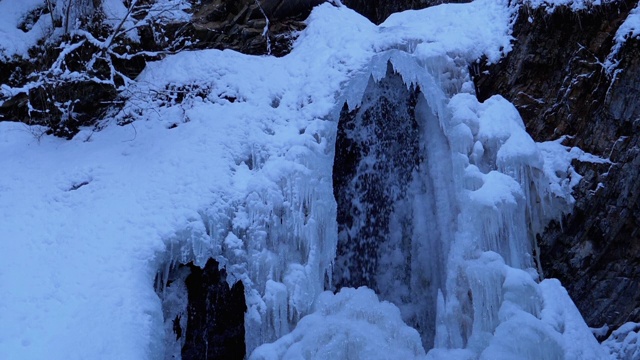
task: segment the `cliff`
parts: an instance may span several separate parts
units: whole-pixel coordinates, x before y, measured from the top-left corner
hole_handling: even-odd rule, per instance
[[[482,64],[474,69],[478,97],[482,100],[494,94],[501,94],[518,108],[530,133],[536,141],[554,140],[564,135],[569,136],[565,143],[610,160],[611,164],[598,165],[576,164],[579,172],[584,176],[575,193],[576,202],[572,214],[558,222],[552,223],[539,238],[544,276],[559,278],[591,327],[607,325],[614,329],[626,321],[640,321],[640,181],[640,151],[638,147],[640,132],[640,43],[637,38],[626,41],[615,54],[616,32],[638,1],[620,1],[577,11],[562,7],[553,9],[521,7],[514,29],[514,47],[507,57],[497,64]]]

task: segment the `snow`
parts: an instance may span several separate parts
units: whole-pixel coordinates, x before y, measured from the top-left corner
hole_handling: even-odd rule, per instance
[[[48,14],[42,14],[26,32],[20,29],[19,27],[29,12],[44,7],[43,0],[35,0],[13,1],[4,0],[0,2],[0,57],[4,59],[10,58],[15,55],[26,58],[28,49],[36,44],[38,40],[49,34],[53,33],[51,18]]]
[[[611,333],[610,337],[605,340],[602,344],[604,348],[612,358],[621,360],[626,359],[636,359],[640,357],[640,348],[639,344],[640,338],[640,323],[629,322],[624,324]]]
[[[511,50],[510,23],[512,14],[505,1],[497,1],[477,1],[470,4],[445,4],[423,10],[410,10],[399,13],[393,14],[380,25],[382,34],[376,45],[380,49],[394,48],[400,46],[409,46],[415,48],[414,55],[422,57],[438,56],[448,54],[463,57],[471,62],[485,55],[489,62],[497,62],[500,58]]]
[[[551,180],[549,184],[551,192],[557,196],[568,193],[578,184],[582,177],[580,174],[576,173],[571,164],[574,160],[585,162],[604,164],[611,164],[610,160],[597,157],[591,154],[587,153],[576,147],[568,147],[561,144],[568,138],[564,136],[556,140],[539,143],[536,144],[540,150],[544,158],[544,163],[543,170],[547,178]],[[572,197],[569,202],[574,203]]]
[[[550,325],[557,331],[563,335],[563,340],[561,344],[565,354],[565,359],[601,359],[605,357],[603,350],[597,344],[592,336],[589,336],[588,328],[578,310],[569,297],[567,292],[557,279],[546,279],[540,283],[544,305],[544,309],[540,312],[542,321]]]
[[[619,62],[618,55],[623,46],[627,40],[640,37],[640,4],[637,4],[635,8],[631,10],[622,24],[618,28],[614,37],[614,44],[604,63],[606,68],[609,73],[613,73],[614,80],[611,82],[615,81],[616,73],[620,71],[620,69],[616,69]]]
[[[531,7],[536,8],[542,7],[546,9],[549,13],[553,12],[557,7],[567,7],[575,12],[580,11],[587,10],[594,6],[600,6],[614,1],[616,0],[524,0],[524,4]]]
[[[159,235],[172,232],[172,219],[162,215],[162,208],[172,208],[180,195],[172,191],[182,186],[148,187],[146,183],[153,183],[159,169],[150,164],[156,155],[160,156],[158,164],[169,155],[148,141],[149,147],[130,155],[109,140],[123,141],[132,136],[131,131],[123,128],[108,129],[104,136],[87,143],[77,140],[68,142],[44,136],[39,139],[23,124],[1,123],[2,151],[8,161],[3,161],[3,176],[0,180],[1,215],[3,232],[0,244],[2,306],[2,320],[15,325],[2,327],[0,331],[0,357],[5,358],[143,358],[149,357],[161,344],[161,309],[151,284],[155,270],[149,266],[162,246]],[[145,198],[157,199],[150,204]]]
[[[105,17],[105,23],[113,29],[116,29],[122,21],[122,19],[126,19],[122,25],[124,30],[134,28],[135,24],[133,20],[128,18],[128,9],[122,1],[116,0],[106,0],[101,3],[101,7]],[[139,41],[139,35],[136,29],[123,33],[134,41]]]
[[[500,353],[533,357],[535,343],[542,340],[552,348],[543,356],[569,356],[579,346],[597,355],[601,351],[569,298],[556,281],[534,282],[531,235],[545,222],[561,214],[570,202],[570,150],[558,144],[537,145],[527,135],[515,107],[499,96],[480,104],[474,99],[467,66],[484,54],[493,63],[510,49],[511,10],[503,0],[480,0],[467,4],[451,4],[393,15],[379,27],[344,6],[320,5],[312,12],[291,53],[283,58],[249,56],[230,51],[207,50],[179,53],[150,64],[124,94],[125,108],[102,121],[103,131],[83,130],[69,142],[43,134],[45,129],[0,121],[0,294],[0,359],[159,359],[180,345],[168,340],[172,315],[184,307],[184,291],[162,289],[174,265],[192,261],[202,266],[211,256],[228,269],[229,279],[243,281],[248,308],[245,321],[248,354],[254,359],[289,358],[413,358],[446,359],[490,358]],[[417,170],[432,190],[418,193],[410,206],[425,217],[415,219],[415,261],[411,296],[417,309],[432,311],[425,318],[437,323],[435,348],[425,355],[419,333],[405,324],[400,305],[382,301],[369,289],[342,289],[336,296],[322,291],[335,257],[337,234],[331,176],[337,115],[345,100],[352,108],[361,102],[369,80],[384,77],[389,60],[407,83],[419,85],[423,92],[416,108],[422,131],[421,145],[429,162]],[[15,19],[36,5],[35,0],[12,3],[0,0],[0,31],[5,55],[22,54],[42,33],[15,31]],[[513,347],[512,334],[529,346],[527,355]],[[589,157],[575,150],[575,157]]]
[[[302,319],[293,331],[270,344],[265,344],[254,351],[249,358],[250,360],[294,359],[425,359],[425,353],[418,332],[404,323],[401,318],[399,308],[388,302],[380,301],[372,290],[362,287],[357,289],[345,288],[336,294],[325,292],[319,295],[314,306],[314,311]]]
[[[40,40],[51,41],[60,37],[61,29],[54,29],[51,15],[48,11],[46,2],[42,0],[2,0],[0,4],[0,59],[6,60],[16,56],[24,58],[28,58],[28,50],[36,45]],[[148,14],[141,20],[135,20],[129,16],[127,9],[122,0],[105,0],[100,2],[102,11],[105,16],[105,23],[115,30],[125,18],[122,27],[122,33],[133,41],[139,41],[139,35],[136,29],[146,23],[155,22],[184,22],[189,20],[190,16],[185,10],[189,9],[189,3],[184,0],[162,0],[154,1],[147,9]],[[67,2],[52,0],[51,4],[55,16],[61,18],[65,16]],[[73,9],[70,16],[79,15],[86,9]],[[74,19],[70,25],[74,27]],[[28,17],[30,13],[33,18]],[[79,14],[74,14],[75,10]]]
[[[636,7],[631,10],[629,14],[625,20],[620,26],[617,31],[614,39],[615,39],[616,44],[622,43],[628,39],[633,38],[640,36],[640,5],[636,5]]]

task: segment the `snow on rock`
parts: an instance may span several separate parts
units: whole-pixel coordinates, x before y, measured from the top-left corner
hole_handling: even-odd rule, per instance
[[[410,10],[399,13],[393,14],[380,25],[381,33],[376,43],[377,48],[381,49],[396,48],[400,46],[412,48],[416,56],[422,57],[441,56],[445,54],[449,54],[455,57],[462,57],[471,62],[485,55],[489,62],[496,62],[511,49],[510,23],[513,9],[509,8],[507,0],[485,1],[481,0],[466,4],[445,4],[421,10]]]
[[[579,11],[588,9],[594,6],[598,6],[615,1],[616,0],[524,0],[523,3],[528,6],[535,8],[544,7],[550,13],[554,11],[558,7],[567,7],[574,11]]]
[[[611,334],[602,344],[604,348],[613,359],[619,360],[640,358],[640,323],[629,322],[624,324],[614,331]]]
[[[50,14],[41,14],[45,5],[42,0],[6,1],[0,1],[0,57],[7,59],[15,55],[26,58],[28,49],[36,44],[38,40],[42,39],[45,35],[53,33],[53,28]]]
[[[628,39],[633,38],[640,36],[640,3],[633,9],[632,9],[625,20],[620,26],[617,31],[614,39],[617,45],[623,43]]]
[[[620,51],[627,40],[640,37],[640,4],[637,4],[635,8],[631,10],[622,24],[618,28],[614,37],[614,44],[604,63],[606,69],[609,73],[613,72],[614,79],[617,72],[622,70],[616,69],[620,60],[617,57]]]
[[[265,344],[255,350],[248,359],[254,360],[299,359],[364,359],[424,359],[425,355],[419,335],[416,330],[407,326],[402,320],[398,308],[389,302],[380,301],[373,291],[364,287],[356,289],[346,287],[336,294],[325,292],[319,295],[314,306],[314,311],[302,319],[293,331],[270,344]]]

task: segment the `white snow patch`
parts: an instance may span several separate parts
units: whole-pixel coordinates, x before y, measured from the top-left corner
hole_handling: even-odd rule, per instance
[[[313,312],[302,319],[293,331],[270,344],[265,344],[256,349],[248,358],[253,360],[300,359],[372,359],[425,359],[425,354],[419,335],[416,330],[407,326],[402,320],[398,308],[389,302],[381,302],[372,290],[363,287],[356,289],[344,288],[335,295],[330,292],[321,293],[316,301]]]
[[[605,350],[608,352],[612,359],[618,360],[635,359],[640,358],[640,323],[629,322],[624,324],[614,331],[612,333],[602,344]]]
[[[53,29],[50,14],[41,14],[38,9],[44,9],[44,1],[40,0],[28,0],[14,1],[4,0],[0,2],[0,57],[6,59],[16,55],[26,58],[28,49],[33,46],[46,35],[53,33]],[[19,28],[26,18],[28,14],[33,11],[40,14],[36,21],[32,24],[24,31]]]

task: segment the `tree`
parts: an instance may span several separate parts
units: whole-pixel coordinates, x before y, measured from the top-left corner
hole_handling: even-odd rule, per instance
[[[147,60],[159,58],[165,54],[181,50],[190,40],[178,34],[171,37],[172,41],[166,41],[167,27],[175,25],[169,13],[182,10],[185,3],[164,0],[138,1],[105,0],[101,1],[83,0],[46,0],[46,6],[52,18],[53,28],[50,36],[42,41],[30,53],[32,60],[19,62],[24,69],[21,75],[0,89],[0,115],[33,124],[47,126],[49,132],[64,137],[72,137],[82,126],[93,125],[108,109],[118,105],[117,95],[127,90],[133,79],[144,67]]]

